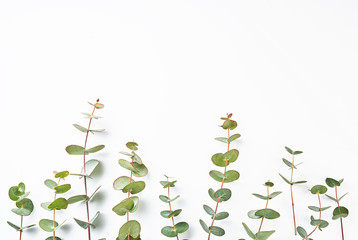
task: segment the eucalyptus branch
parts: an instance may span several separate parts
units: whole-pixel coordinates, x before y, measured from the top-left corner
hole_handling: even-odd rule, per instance
[[[28,216],[33,212],[34,206],[32,201],[28,198],[25,198],[31,193],[29,192],[25,192],[26,188],[24,183],[20,182],[17,186],[14,186],[10,187],[8,194],[10,199],[15,202],[16,208],[11,209],[12,212],[20,216],[20,226],[18,226],[8,221],[7,222],[9,225],[17,231],[19,231],[19,239],[21,240],[22,238],[22,232],[26,229],[28,229],[36,225],[34,224],[26,226],[23,226],[23,218],[24,216]]]
[[[300,151],[294,151],[287,147],[285,147],[286,151],[290,154],[291,154],[292,160],[291,162],[284,158],[282,159],[284,163],[288,166],[291,172],[290,176],[290,180],[288,180],[280,174],[279,174],[284,181],[290,185],[291,203],[292,208],[292,212],[294,228],[294,234],[297,235],[296,224],[296,220],[294,203],[293,190],[293,185],[298,184],[305,183],[308,181],[297,181],[293,182],[293,173],[294,169],[297,169],[297,166],[300,164],[295,165],[295,161],[294,156],[300,154],[304,152]]]
[[[318,207],[314,206],[307,207],[311,210],[315,212],[319,212],[319,219],[315,219],[312,215],[310,224],[315,227],[308,235],[306,231],[303,227],[298,226],[297,229],[298,234],[303,238],[303,240],[307,239],[311,239],[307,237],[310,237],[317,229],[321,230],[329,225],[327,221],[323,220],[322,219],[322,214],[323,213],[321,212],[331,207],[326,207],[322,208],[320,194],[323,194],[327,192],[327,188],[325,186],[321,185],[315,185],[315,186],[311,188],[310,192],[314,195],[317,195],[318,199],[319,206]]]
[[[41,204],[41,207],[48,211],[52,211],[52,220],[48,219],[40,219],[39,224],[40,228],[47,232],[52,232],[52,236],[45,239],[47,240],[60,240],[62,239],[56,236],[56,231],[62,226],[65,221],[60,224],[56,221],[56,210],[60,210],[67,209],[68,205],[68,201],[64,198],[57,198],[57,194],[62,194],[68,192],[71,188],[71,184],[64,184],[60,185],[61,180],[63,180],[69,175],[69,171],[63,171],[61,172],[55,173],[55,178],[58,179],[58,183],[50,179],[45,180],[44,184],[51,189],[54,190],[54,200],[51,202],[45,202]]]
[[[207,205],[203,205],[204,210],[211,216],[212,220],[210,227],[201,219],[199,221],[204,231],[208,233],[208,240],[210,240],[211,234],[218,236],[222,236],[225,234],[225,230],[220,227],[214,225],[215,220],[221,220],[227,218],[230,214],[227,212],[222,212],[218,213],[218,207],[220,202],[229,200],[231,197],[231,190],[227,188],[223,188],[224,184],[235,181],[239,178],[240,174],[236,170],[231,170],[227,171],[228,165],[236,161],[239,155],[239,151],[235,149],[230,149],[230,143],[237,139],[242,135],[236,134],[230,135],[230,130],[234,130],[237,126],[237,122],[231,119],[232,114],[227,114],[227,117],[221,118],[224,122],[220,127],[227,131],[227,137],[220,137],[214,138],[217,140],[226,144],[227,144],[227,150],[224,154],[220,153],[214,154],[211,159],[215,165],[220,167],[224,167],[224,173],[219,171],[215,170],[210,171],[209,175],[215,180],[221,183],[221,187],[216,191],[210,188],[208,192],[210,197],[216,202],[215,211]]]
[[[129,213],[133,213],[138,209],[139,198],[136,196],[132,196],[129,194],[136,194],[144,190],[145,186],[145,181],[135,181],[131,176],[139,177],[143,177],[147,175],[148,171],[147,167],[143,163],[140,157],[135,151],[139,150],[138,149],[138,144],[134,142],[129,142],[125,145],[132,151],[130,153],[126,152],[119,152],[122,154],[130,157],[131,161],[130,162],[124,159],[120,159],[118,162],[120,166],[130,171],[130,177],[122,176],[116,179],[113,184],[113,188],[116,190],[120,190],[124,193],[127,193],[127,197],[118,204],[112,208],[112,211],[121,216],[127,215],[127,219],[125,224],[120,228],[117,240],[121,240],[140,239],[141,226],[139,222],[135,220],[129,220]]]
[[[334,197],[327,195],[326,196],[337,203],[337,207],[334,210],[332,219],[335,220],[340,219],[341,231],[342,240],[344,240],[343,220],[342,219],[347,217],[349,214],[349,210],[345,207],[341,206],[340,203],[341,199],[349,193],[346,193],[339,198],[338,197],[338,191],[337,187],[339,187],[342,183],[344,179],[342,179],[338,181],[332,178],[327,178],[326,181],[326,183],[329,187],[334,188],[335,192],[335,197]]]
[[[283,192],[274,192],[270,194],[269,188],[274,186],[274,183],[267,181],[264,185],[266,188],[266,196],[254,193],[254,196],[266,201],[265,208],[258,210],[252,210],[248,212],[248,216],[253,219],[261,219],[261,220],[258,231],[255,235],[248,226],[243,222],[242,224],[248,236],[254,240],[265,240],[269,238],[275,231],[276,230],[266,231],[261,231],[264,220],[264,219],[268,219],[270,220],[275,219],[280,217],[280,214],[274,210],[268,208],[269,199],[270,200],[282,193]],[[245,239],[241,239],[239,240],[243,240]]]
[[[170,193],[170,188],[175,186],[176,181],[172,181],[172,182],[169,181],[169,177],[165,175],[166,179],[166,181],[161,181],[160,184],[164,187],[162,188],[167,188],[168,196],[162,195],[159,196],[160,200],[161,200],[169,205],[169,210],[165,210],[160,213],[162,217],[167,218],[171,218],[173,226],[166,226],[161,229],[161,233],[166,236],[169,237],[176,237],[177,240],[179,240],[179,233],[183,233],[188,230],[189,226],[189,224],[185,222],[180,222],[176,224],[175,225],[174,218],[174,217],[178,216],[182,211],[182,209],[178,209],[173,211],[171,203],[180,197],[179,196],[179,195],[173,198],[171,198]]]
[[[100,213],[99,210],[90,221],[90,215],[89,202],[99,190],[100,186],[97,188],[91,196],[88,195],[87,178],[89,178],[100,162],[95,159],[93,159],[86,161],[86,155],[97,152],[101,150],[106,146],[100,145],[87,149],[87,145],[89,133],[93,133],[92,134],[105,131],[103,129],[99,129],[95,130],[91,128],[92,119],[96,119],[101,118],[94,115],[95,109],[101,109],[105,106],[101,103],[100,104],[98,98],[95,104],[89,103],[93,108],[92,113],[83,113],[89,120],[87,128],[77,124],[73,124],[74,127],[85,134],[85,138],[83,147],[76,145],[70,145],[66,147],[66,152],[71,155],[83,155],[83,164],[82,169],[80,174],[70,174],[73,175],[77,175],[84,179],[84,195],[78,195],[74,196],[69,199],[69,205],[80,201],[85,203],[86,213],[87,216],[86,221],[84,221],[74,218],[77,224],[84,229],[87,229],[88,235],[88,240],[91,240],[91,227],[95,227],[94,223]]]

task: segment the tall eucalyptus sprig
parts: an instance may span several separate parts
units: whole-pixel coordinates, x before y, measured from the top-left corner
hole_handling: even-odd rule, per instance
[[[244,222],[242,223],[245,230],[249,237],[255,240],[265,240],[269,238],[275,231],[276,230],[265,231],[261,231],[263,225],[264,219],[275,219],[280,217],[280,214],[276,211],[272,209],[268,208],[269,199],[270,200],[272,199],[283,192],[279,192],[281,191],[270,193],[270,187],[274,187],[274,183],[273,183],[269,181],[264,184],[266,188],[266,196],[254,193],[253,195],[257,197],[266,201],[265,208],[257,210],[252,210],[248,212],[248,216],[253,219],[261,219],[261,221],[258,230],[256,234],[253,233],[250,229]],[[242,240],[246,240],[244,239],[239,239]]]
[[[227,145],[227,149],[225,153],[217,153],[213,155],[211,159],[214,164],[219,167],[224,167],[224,172],[222,172],[215,170],[210,171],[209,175],[215,180],[221,183],[220,188],[215,191],[210,188],[208,192],[210,197],[216,202],[215,211],[207,205],[203,205],[204,210],[210,215],[212,220],[209,226],[201,219],[199,221],[204,231],[208,233],[208,240],[209,240],[212,234],[218,236],[222,236],[225,234],[225,230],[220,227],[214,225],[215,220],[221,220],[227,218],[230,214],[227,212],[218,212],[218,207],[221,202],[229,200],[231,197],[231,190],[227,188],[224,188],[224,183],[229,183],[237,180],[240,175],[237,171],[233,170],[227,170],[228,165],[234,162],[238,159],[239,151],[236,149],[230,149],[230,143],[242,136],[239,134],[235,134],[231,135],[230,130],[234,130],[237,126],[237,122],[231,119],[232,114],[227,114],[227,117],[220,118],[225,121],[220,127],[227,131],[227,137],[220,137],[214,138],[217,140],[226,144]]]
[[[294,228],[294,234],[297,235],[296,222],[295,209],[294,204],[293,189],[293,185],[298,184],[306,183],[308,181],[302,180],[304,181],[293,181],[293,175],[294,169],[297,169],[298,164],[295,165],[295,155],[298,155],[304,152],[300,151],[294,151],[287,147],[285,147],[286,151],[290,154],[292,159],[291,162],[284,158],[282,159],[285,165],[286,164],[288,166],[291,173],[290,176],[290,180],[286,179],[283,175],[279,174],[284,181],[290,185],[291,202],[292,208],[292,212]]]
[[[327,195],[326,196],[337,203],[337,207],[334,210],[332,219],[335,220],[340,219],[341,231],[342,240],[344,240],[343,222],[342,218],[346,218],[349,214],[349,210],[345,207],[340,205],[340,200],[341,202],[342,198],[348,194],[348,192],[343,195],[340,197],[338,197],[338,191],[337,187],[339,187],[342,183],[344,179],[342,179],[338,181],[332,178],[326,178],[326,184],[330,187],[335,189],[335,197],[334,197]]]
[[[180,222],[176,224],[175,225],[174,217],[178,216],[182,211],[182,209],[178,209],[173,211],[171,203],[180,197],[179,196],[179,195],[173,198],[171,198],[170,193],[170,188],[171,188],[175,187],[175,183],[178,181],[169,181],[169,177],[165,175],[166,179],[166,181],[160,181],[160,184],[164,187],[162,188],[167,188],[167,196],[163,195],[159,195],[160,201],[161,200],[169,205],[169,210],[165,210],[160,213],[162,217],[167,218],[171,218],[173,226],[166,226],[161,229],[161,233],[166,236],[169,237],[176,237],[177,240],[179,240],[179,233],[183,233],[189,229],[189,224],[185,222]]]
[[[52,219],[40,219],[39,224],[40,228],[47,232],[52,232],[52,236],[45,239],[48,240],[60,240],[62,239],[56,236],[56,231],[63,225],[65,221],[60,224],[56,221],[56,210],[60,210],[67,209],[68,205],[67,199],[63,198],[58,198],[57,194],[62,194],[68,192],[71,188],[71,184],[61,184],[60,186],[61,180],[65,179],[69,174],[69,171],[63,171],[61,172],[55,173],[55,178],[59,180],[56,182],[50,179],[45,180],[44,184],[49,188],[54,191],[54,200],[52,201],[41,203],[41,207],[48,211],[52,211]]]
[[[127,197],[118,204],[111,209],[116,213],[121,216],[127,215],[126,223],[121,227],[119,231],[118,236],[115,240],[140,240],[140,236],[141,226],[139,222],[135,220],[129,220],[129,213],[133,213],[138,209],[139,198],[136,196],[130,196],[141,192],[145,187],[145,181],[135,181],[132,176],[139,177],[143,177],[147,175],[148,171],[147,167],[143,163],[140,157],[136,152],[138,149],[138,145],[135,141],[126,143],[126,147],[132,151],[130,153],[126,152],[119,152],[122,154],[130,157],[131,161],[128,161],[124,159],[119,159],[118,163],[122,167],[130,171],[129,177],[125,176],[121,176],[114,181],[113,186],[115,190],[120,190],[124,193],[127,193]]]
[[[14,186],[10,187],[8,194],[10,199],[15,202],[16,208],[11,209],[12,212],[20,216],[20,227],[15,224],[14,224],[9,221],[7,221],[8,224],[17,231],[19,231],[19,239],[21,240],[22,238],[22,234],[23,230],[28,229],[36,225],[34,224],[26,226],[23,226],[23,218],[24,216],[28,216],[33,212],[34,206],[32,201],[28,198],[26,197],[31,193],[25,191],[26,189],[25,185],[22,181],[16,186]]]
[[[105,106],[101,103],[100,104],[98,98],[95,104],[89,103],[93,108],[92,113],[83,113],[89,120],[87,128],[77,124],[73,124],[74,127],[85,134],[84,146],[74,145],[70,145],[66,147],[66,152],[71,155],[83,155],[83,164],[81,174],[71,174],[74,175],[78,175],[84,179],[84,195],[77,195],[69,199],[69,204],[75,203],[81,201],[85,203],[87,218],[85,221],[74,218],[74,219],[79,226],[87,230],[88,234],[88,240],[91,240],[91,227],[95,228],[94,222],[100,213],[98,210],[92,219],[90,219],[90,215],[89,202],[94,196],[101,186],[97,187],[97,188],[91,196],[88,195],[87,178],[90,178],[90,176],[94,170],[100,163],[97,159],[93,159],[86,161],[86,155],[91,154],[97,152],[101,150],[106,146],[102,145],[99,145],[91,148],[87,148],[87,145],[89,133],[93,133],[92,134],[105,131],[101,129],[96,130],[91,128],[92,120],[100,118],[99,116],[94,115],[96,109],[101,109]]]
[[[326,210],[327,209],[331,207],[322,207],[321,201],[320,194],[323,194],[327,192],[327,188],[325,186],[321,185],[316,185],[312,187],[310,191],[313,195],[317,195],[318,199],[318,202],[319,206],[309,206],[308,208],[313,211],[315,212],[319,212],[319,217],[320,218],[316,219],[312,216],[310,217],[311,221],[310,224],[316,227],[308,234],[306,231],[303,227],[298,226],[297,229],[298,234],[303,238],[303,240],[307,239],[311,239],[312,238],[308,238],[318,229],[321,230],[329,225],[328,222],[322,219],[322,211]]]

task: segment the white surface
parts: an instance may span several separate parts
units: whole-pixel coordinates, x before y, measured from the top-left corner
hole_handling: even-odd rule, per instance
[[[170,222],[158,213],[168,207],[157,198],[166,192],[158,185],[164,173],[174,177],[179,181],[174,192],[182,196],[173,206],[184,210],[177,220],[187,220],[191,230],[182,236],[192,239],[207,239],[198,222],[199,217],[209,223],[209,218],[202,208],[203,204],[215,205],[206,193],[208,188],[219,188],[220,184],[209,177],[208,171],[216,168],[209,159],[214,153],[225,151],[225,146],[212,138],[226,134],[216,126],[221,123],[219,118],[231,111],[239,124],[237,131],[243,135],[237,147],[240,151],[240,159],[229,167],[242,173],[238,182],[229,185],[233,192],[232,200],[220,205],[219,210],[230,210],[230,218],[216,223],[228,232],[221,239],[248,238],[241,224],[244,220],[253,229],[258,228],[259,221],[249,220],[246,214],[249,210],[264,207],[264,201],[254,198],[251,193],[265,193],[262,183],[268,179],[276,183],[274,190],[283,190],[283,194],[272,201],[269,205],[281,213],[281,218],[271,222],[265,220],[263,230],[278,230],[270,239],[301,239],[292,237],[291,213],[288,186],[279,178],[278,173],[290,174],[280,159],[287,156],[284,145],[305,152],[297,158],[304,163],[295,174],[296,180],[307,179],[309,184],[295,188],[298,223],[310,230],[308,205],[317,205],[315,197],[305,190],[313,185],[323,184],[326,177],[346,178],[340,193],[351,192],[341,203],[350,209],[350,215],[344,222],[346,238],[352,240],[357,221],[356,165],[358,140],[357,88],[358,22],[356,1],[50,1],[0,1],[0,49],[1,143],[0,194],[1,202],[0,231],[3,239],[16,239],[19,235],[6,224],[6,219],[16,223],[20,219],[9,210],[14,206],[7,196],[7,189],[24,180],[36,207],[35,212],[24,220],[26,225],[51,216],[39,207],[40,203],[52,199],[52,193],[43,184],[44,180],[51,177],[54,170],[80,171],[81,158],[67,155],[63,148],[70,144],[83,144],[84,135],[71,126],[72,123],[87,124],[80,113],[91,111],[87,102],[100,98],[105,107],[99,114],[105,118],[94,122],[93,128],[106,128],[107,133],[89,136],[89,147],[101,143],[106,145],[105,150],[95,156],[104,162],[96,179],[89,182],[90,193],[100,184],[102,200],[90,204],[92,214],[99,209],[103,214],[99,226],[92,233],[94,240],[103,237],[114,239],[125,218],[115,215],[110,209],[126,196],[112,189],[112,182],[119,176],[127,174],[117,163],[126,142],[135,139],[140,145],[139,153],[151,172],[146,176],[147,188],[139,195],[141,202],[139,211],[130,217],[141,221],[143,240],[164,239],[159,230]],[[75,224],[71,217],[85,218],[84,208],[74,204],[66,211],[58,213],[58,220],[68,219],[66,227],[57,232],[64,239],[86,239],[86,233]],[[312,236],[316,239],[340,239],[339,222],[330,220],[331,227]],[[23,239],[44,239],[50,235],[38,228],[24,234]],[[82,182],[73,177],[69,182],[74,186],[70,195],[82,193]],[[331,210],[323,214],[325,219],[330,219]],[[324,197],[324,205],[333,204]]]

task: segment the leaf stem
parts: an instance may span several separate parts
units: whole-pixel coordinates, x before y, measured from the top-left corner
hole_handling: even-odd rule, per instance
[[[55,230],[55,221],[56,223],[55,218],[55,210],[56,210],[54,207],[53,212],[53,227]],[[57,191],[55,190],[54,199],[55,202],[57,195]],[[56,236],[55,235],[55,231],[53,231],[53,240],[55,240]],[[57,186],[59,185],[61,178],[59,178],[59,180],[57,184]]]
[[[293,177],[293,172],[294,168],[292,166],[291,168],[291,174],[290,183],[291,181],[290,188],[291,197],[292,207],[293,218],[294,226],[294,234],[297,235],[296,221],[294,205],[293,190],[293,183],[292,185]],[[292,164],[294,167],[294,155],[292,152]]]
[[[212,227],[214,223],[217,211],[220,200],[220,198],[218,198],[215,209],[215,213],[212,221],[211,226]],[[225,162],[224,176],[227,170],[227,159]],[[225,181],[225,176],[222,181],[220,189],[222,189]],[[231,150],[230,149],[230,142],[228,141],[227,151]],[[211,230],[209,230],[208,239],[209,240],[210,240],[211,234]],[[227,131],[228,129],[228,140],[230,137],[230,130],[228,127]]]
[[[21,229],[23,225],[23,216],[21,216],[21,222],[20,227]],[[22,229],[20,231],[20,240],[22,239]],[[21,199],[21,206],[23,209],[23,202]]]
[[[91,116],[89,122],[88,127],[86,133],[86,135],[84,145],[84,149],[86,149],[88,138],[90,128],[92,120],[92,118]],[[86,202],[86,206],[87,218],[87,222],[89,222],[90,215],[89,210],[89,204],[87,200]],[[84,183],[85,193],[86,197],[88,195],[87,186],[87,178],[88,177],[84,176]],[[83,157],[83,165],[84,173],[86,173],[85,165],[86,163],[86,153],[84,150]],[[88,239],[91,240],[91,229],[89,224],[88,227]],[[92,112],[92,117],[96,108],[95,105]]]
[[[131,183],[133,174],[132,170],[131,170],[130,174],[130,178],[129,185]],[[129,211],[127,211],[127,223],[129,220]],[[128,191],[128,200],[130,197],[130,191]],[[133,167],[133,160],[132,158],[131,164]],[[130,240],[130,236],[128,233],[128,240]]]
[[[319,193],[317,193],[319,204],[320,211],[319,214],[319,220],[321,220],[321,216],[322,212],[321,207],[322,209],[321,205],[321,201],[320,198]],[[309,234],[304,238],[302,239],[304,240],[306,239],[315,232],[318,227],[318,225],[316,225],[316,226],[310,234]]]
[[[167,176],[168,188],[168,199],[170,200],[170,188],[169,179]],[[174,219],[174,218],[173,214],[171,217],[174,231],[176,231]],[[170,213],[172,213],[172,211],[171,202],[169,201],[168,205],[169,204]],[[179,240],[178,233],[176,236],[177,240]]]
[[[265,207],[265,209],[267,209],[269,201],[269,186],[267,186],[267,199]],[[262,218],[258,232],[260,232],[264,219],[264,217],[262,217]]]
[[[341,214],[341,211],[339,203],[338,194],[337,186],[335,184],[335,189],[336,201],[338,206],[339,214]],[[342,240],[344,240],[344,236],[343,225],[342,216],[340,219],[341,228]]]

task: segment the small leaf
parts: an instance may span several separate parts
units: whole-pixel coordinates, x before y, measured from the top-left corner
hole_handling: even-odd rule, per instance
[[[96,109],[100,109],[104,108],[104,104],[100,103],[96,102],[98,103],[95,103],[94,105]]]
[[[137,163],[139,164],[143,164],[143,163],[140,157],[139,158],[139,154],[138,156],[133,150],[133,155],[132,160]]]
[[[226,188],[224,188],[217,190],[214,194],[214,196],[216,199],[220,198],[220,200],[225,201],[229,200],[231,197],[231,190]]]
[[[122,190],[124,187],[133,182],[135,182],[134,180],[126,176],[122,176],[118,178],[114,181],[113,186],[113,188],[116,190]]]
[[[40,228],[47,232],[51,232],[55,231],[55,229],[58,225],[58,224],[55,220],[55,223],[53,220],[45,219],[41,219],[39,222],[39,224]]]
[[[93,153],[97,152],[101,150],[106,146],[102,145],[99,145],[97,146],[96,146],[86,150],[86,153]]]
[[[230,143],[237,139],[241,137],[241,135],[239,134],[235,134],[231,136],[230,136],[228,140],[229,143],[230,141]]]
[[[87,177],[91,176],[91,175],[100,163],[98,160],[93,159],[89,160],[85,163],[85,172],[83,167],[82,166],[81,173],[81,174],[87,176]],[[81,176],[80,178],[82,178]]]
[[[92,198],[93,200],[93,198],[97,192],[101,187],[102,186],[98,186],[91,196],[87,199],[89,200],[86,200],[86,202],[90,201]]]
[[[174,227],[170,226],[166,226],[161,229],[161,233],[167,237],[175,237],[179,234],[174,230]]]
[[[57,194],[61,194],[66,192],[70,190],[71,189],[71,185],[69,184],[63,184],[65,185],[56,186],[55,189]]]
[[[21,201],[16,202],[16,206],[20,209],[24,209],[28,211],[23,212],[24,215],[16,213],[21,216],[29,216],[32,212],[34,208],[33,202],[29,199],[27,198],[25,198]]]
[[[312,190],[310,190],[312,194],[318,194],[316,193],[320,194],[323,194],[327,192],[327,188],[325,186],[321,185],[315,185],[315,186],[310,189]]]
[[[273,187],[274,185],[275,184],[269,181],[267,182],[265,182],[264,186]]]
[[[232,163],[236,161],[239,155],[239,151],[235,149],[232,149],[230,150],[223,155],[223,160]]]
[[[140,223],[134,220],[131,220],[127,222],[120,228],[119,232],[118,239],[122,240],[128,238],[128,235],[132,237],[133,239],[138,239],[141,229]]]
[[[207,213],[211,216],[215,215],[215,214],[214,210],[210,207],[206,205],[203,205],[203,207],[206,212]]]
[[[189,229],[189,227],[188,223],[184,222],[180,222],[176,224],[175,225],[176,232],[181,233],[183,233]]]
[[[65,148],[67,149],[65,149],[68,154],[73,155],[81,155],[86,154],[86,155],[88,154],[82,146],[74,145],[70,145]]]
[[[269,238],[275,231],[276,230],[271,230],[273,231],[261,231],[256,234],[256,239],[259,240],[265,240]]]
[[[89,197],[85,195],[77,195],[72,197],[71,197],[67,200],[68,204],[71,204],[76,203],[81,201],[85,201],[89,199]]]
[[[224,154],[220,153],[217,153],[213,155],[211,159],[213,163],[217,166],[222,167],[224,167],[230,164],[226,162],[223,158]]]
[[[57,183],[54,181],[50,179],[46,179],[48,180],[45,180],[44,184],[51,189],[53,189],[54,191],[55,187],[57,187]]]
[[[137,162],[133,162],[133,168],[134,166],[133,174],[134,176],[139,177],[143,177],[147,175],[148,171],[147,167],[143,164],[138,164]]]
[[[68,204],[66,200],[67,199],[61,198],[59,198],[57,199],[51,203],[48,207],[50,210],[57,209],[55,210],[67,209]]]
[[[249,216],[247,217],[254,219],[259,219],[263,217],[255,215],[255,213],[259,210],[252,210],[250,211],[249,211],[247,215]]]
[[[298,181],[292,182],[292,185],[305,183],[308,182],[304,180],[302,181]]]
[[[280,215],[280,214],[274,210],[266,208],[267,209],[262,209],[255,212],[255,215],[261,217],[265,217],[267,219],[275,219],[281,216]]]
[[[141,181],[136,181],[138,182],[133,182],[129,184],[122,189],[122,192],[126,193],[129,192],[132,194],[136,194],[142,191],[145,187],[145,182]]]
[[[213,201],[217,202],[218,200],[219,199],[214,196],[215,192],[214,190],[210,188],[208,191],[209,196],[213,199]],[[221,198],[219,201],[220,202],[222,202]]]
[[[215,226],[211,226],[210,225],[209,230],[213,235],[218,236],[223,236],[225,233],[224,229],[223,229],[220,227]]]
[[[228,143],[228,138],[224,137],[216,137],[215,140],[225,143]]]
[[[14,187],[10,187],[8,194],[11,200],[16,201],[19,199],[20,192],[18,192],[18,186],[12,186]]]
[[[138,150],[138,146],[137,148],[138,144],[135,142],[127,142],[126,145],[126,147],[133,151]]]
[[[305,229],[299,226],[298,228],[297,226],[297,231],[299,235],[303,238],[307,238],[307,233]]]
[[[338,207],[336,207],[333,212],[333,216],[332,219],[335,220],[341,218],[346,218],[349,214],[349,210],[346,208],[342,206]]]
[[[87,229],[90,224],[90,223],[84,221],[74,218],[75,222],[81,227],[84,229]]]
[[[314,219],[312,215],[311,218],[311,222],[309,223],[313,226],[318,226],[320,229],[323,228],[327,227],[329,225],[327,221],[320,219]]]
[[[293,153],[294,155],[298,155],[304,153],[301,151],[294,151]]]
[[[336,186],[340,186],[340,183],[336,180],[332,178],[326,178],[325,183],[326,181],[326,183],[329,187],[334,188]]]
[[[346,193],[339,198],[338,201],[338,202],[342,201],[340,200],[343,199],[343,197],[345,197],[348,193],[349,192]]]
[[[52,203],[50,202],[45,202],[40,204],[42,208],[48,211],[50,211],[52,210],[47,207]]]
[[[13,228],[18,231],[21,229],[21,228],[14,224],[8,221],[6,222]]]
[[[77,124],[74,124],[72,125],[80,131],[85,133],[89,130],[88,129]]]
[[[132,165],[131,163],[126,160],[122,159],[118,159],[120,160],[118,162],[120,166],[126,169],[131,171],[135,171],[135,169]]]
[[[277,191],[279,192],[274,192],[269,195],[269,199],[272,199],[282,193],[283,192]]]
[[[292,183],[280,174],[279,174],[283,180],[287,183],[291,185]]]
[[[132,153],[125,152],[123,151],[118,152],[124,155],[129,156],[131,157],[135,155]]]
[[[20,216],[28,216],[32,213],[27,209],[19,208],[15,208],[11,209],[12,212]]]
[[[250,237],[253,239],[256,239],[255,233],[254,235],[253,233],[247,225],[243,222],[242,221],[242,225],[243,225],[246,232],[249,236]]]
[[[100,213],[101,212],[97,211],[93,218],[90,220],[90,224],[93,226],[95,226],[93,223],[95,222],[98,217],[99,217]]]
[[[134,202],[130,197],[129,199],[125,199],[118,204],[114,207],[113,206],[112,211],[121,216],[124,216],[127,212],[127,211],[131,210],[134,206]]]
[[[328,198],[335,202],[337,202],[336,198],[333,197],[326,194],[325,194]]]
[[[291,154],[293,154],[293,151],[289,148],[286,146],[285,147],[286,151]]]
[[[221,127],[224,129],[228,129],[232,130],[236,128],[237,126],[237,122],[229,119],[225,121]]]
[[[205,232],[209,233],[209,228],[204,221],[200,219],[200,221],[199,219],[200,224]]]
[[[283,161],[288,167],[297,169],[295,165],[294,165],[290,162],[284,158],[282,158]]]
[[[226,219],[229,215],[229,213],[227,212],[219,212],[221,213],[217,213],[215,216],[215,220],[219,220]]]
[[[253,195],[256,197],[261,198],[259,199],[267,200],[267,196],[263,196],[259,194],[254,193]]]
[[[63,179],[69,175],[69,172],[67,171],[61,171],[63,172],[59,172],[55,174],[55,178],[62,178]]]

